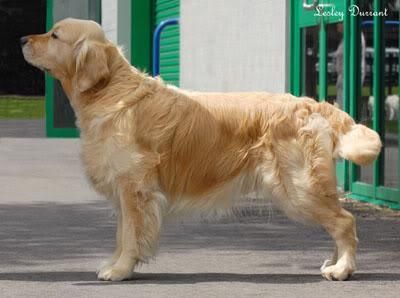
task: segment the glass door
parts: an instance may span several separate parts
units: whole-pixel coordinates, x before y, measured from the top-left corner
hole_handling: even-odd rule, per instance
[[[399,123],[398,119],[399,99],[399,14],[394,1],[320,0],[291,0],[291,51],[290,92],[298,96],[305,95],[320,101],[328,101],[349,113],[353,118],[377,131],[384,142],[384,148],[379,158],[371,167],[359,167],[347,161],[338,161],[337,166],[338,184],[346,191],[351,191],[348,195],[350,197],[400,209],[399,154]],[[364,16],[361,12],[375,12],[376,17]]]
[[[297,1],[293,0],[291,3],[291,36],[293,52],[291,54],[291,91],[294,95],[311,97],[318,101],[328,101],[348,111],[347,96],[344,95],[344,87],[348,92],[348,86],[344,86],[345,66],[344,59],[348,56],[343,53],[348,50],[348,43],[345,42],[345,36],[344,23],[348,23],[348,18],[345,14],[347,5],[349,1],[343,0],[318,1],[312,0]],[[345,178],[348,171],[348,163],[340,161],[337,164],[337,172],[338,184],[344,189],[348,188],[348,179]]]

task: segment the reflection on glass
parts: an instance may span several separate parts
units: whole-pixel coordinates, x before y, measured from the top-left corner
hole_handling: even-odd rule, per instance
[[[373,112],[372,108],[373,102],[372,90],[373,78],[373,31],[372,27],[361,27],[361,41],[362,43],[360,48],[361,66],[361,97],[357,105],[357,111],[358,121],[372,129],[373,126],[372,118]],[[373,184],[373,166],[371,165],[366,166],[360,167],[359,174],[359,180],[366,183]]]
[[[399,105],[398,87],[399,83],[398,80],[399,42],[398,38],[399,34],[399,30],[398,26],[391,26],[385,25],[385,32],[385,92],[384,111],[383,111],[385,119],[384,142],[384,178],[383,182],[384,186],[396,188],[399,180],[398,173],[398,114],[397,116]],[[393,7],[389,7],[390,13],[394,18],[398,20],[398,11],[393,9]]]
[[[398,172],[398,128],[397,123],[398,119],[391,120],[387,118],[386,120],[385,137],[384,144],[385,142],[384,151],[384,167],[385,171],[384,180],[384,186],[396,188],[398,185],[398,179],[399,181]],[[396,94],[395,98],[398,106],[399,98]],[[388,99],[389,97],[385,98]]]
[[[309,97],[316,99],[318,96],[317,90],[318,76],[318,38],[319,26],[314,26],[312,27],[308,27],[303,29],[303,43],[305,46],[303,50],[303,72],[302,76],[303,80],[302,85],[302,94]]]
[[[343,24],[341,23],[334,24],[328,24],[326,29],[327,35],[327,96],[326,101],[341,108],[343,85]],[[343,161],[338,159],[337,164],[338,167],[343,167]],[[343,185],[339,174],[338,185],[341,189]]]
[[[330,25],[328,28],[328,33],[330,38],[336,36],[332,45],[332,41],[328,43],[328,49],[330,48],[331,44],[335,49],[332,56],[335,62],[333,63],[336,76],[335,76],[334,80],[335,84],[335,88],[332,88],[335,92],[330,91],[330,89],[328,86],[328,101],[332,95],[333,100],[339,108],[343,108],[343,71],[344,67],[343,60],[344,47],[343,34],[343,23],[338,23],[333,29]],[[328,69],[328,76],[329,74],[329,67]],[[330,35],[330,30],[332,32]]]
[[[327,52],[328,50],[327,59],[327,83],[328,87],[327,94],[327,101],[333,104],[336,103],[337,106],[342,107],[343,81],[343,23],[338,23],[336,24],[331,24],[327,25]]]

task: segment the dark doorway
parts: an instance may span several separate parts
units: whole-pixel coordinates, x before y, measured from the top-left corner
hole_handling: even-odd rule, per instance
[[[24,35],[41,33],[45,32],[46,16],[46,0],[27,1],[19,0],[0,0],[0,41],[1,39],[0,48],[0,94],[42,95],[44,94],[44,74],[39,70],[27,64],[23,58],[19,42],[19,38]]]
[[[36,0],[32,1],[16,0],[0,0],[0,110],[0,137],[45,137],[44,124],[45,103],[44,99],[45,85],[44,73],[30,65],[24,60],[19,41],[20,37],[31,34],[45,33],[46,29],[46,0]]]

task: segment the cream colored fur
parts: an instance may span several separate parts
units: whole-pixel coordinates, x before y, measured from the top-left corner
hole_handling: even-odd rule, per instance
[[[341,157],[363,164],[373,161],[379,153],[381,145],[379,136],[365,126],[357,125],[347,114],[327,103],[318,103],[308,98],[296,98],[289,94],[247,93],[205,93],[186,91],[165,85],[160,79],[151,78],[130,65],[118,48],[108,41],[99,25],[90,21],[67,19],[58,23],[47,34],[28,36],[29,41],[23,48],[25,58],[32,64],[48,71],[61,82],[75,111],[82,138],[82,158],[87,175],[96,190],[108,198],[119,212],[115,254],[97,273],[100,280],[122,280],[130,277],[136,264],[154,255],[164,217],[190,210],[207,211],[228,208],[241,196],[254,191],[266,198],[270,198],[292,219],[322,225],[335,240],[336,252],[331,260],[325,262],[321,272],[326,279],[345,280],[355,271],[356,236],[354,218],[340,206],[337,194],[334,159]]]

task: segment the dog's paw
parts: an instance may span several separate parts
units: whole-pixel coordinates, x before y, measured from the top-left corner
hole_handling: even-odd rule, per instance
[[[326,279],[330,281],[343,281],[349,279],[355,270],[353,266],[347,266],[339,263],[331,266],[327,265],[329,260],[326,260],[321,268],[322,276]]]
[[[98,276],[97,276],[99,280],[108,281],[120,281],[128,279],[132,277],[133,275],[133,269],[121,268],[114,266],[105,266],[99,271]]]
[[[326,259],[320,268],[321,272],[327,267],[337,264],[332,261],[333,260]]]
[[[110,267],[115,264],[115,260],[112,258],[105,260],[101,262],[99,266],[98,266],[96,270],[96,274],[99,274],[102,270],[103,272],[106,268]]]

